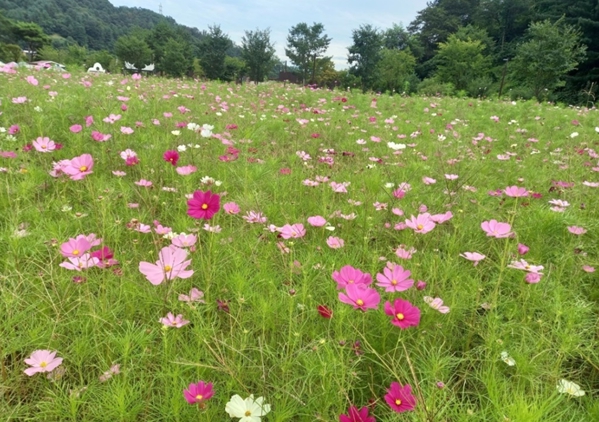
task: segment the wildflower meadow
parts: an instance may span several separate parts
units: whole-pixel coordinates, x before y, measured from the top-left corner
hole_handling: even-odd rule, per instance
[[[238,85],[131,75],[62,74],[42,69],[2,70],[0,85],[0,419],[10,421],[416,421],[599,421],[598,275],[599,261],[599,116],[597,110],[529,101],[390,96],[271,83]]]

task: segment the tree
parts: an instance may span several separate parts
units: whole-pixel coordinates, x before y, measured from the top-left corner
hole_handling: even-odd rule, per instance
[[[410,80],[414,80],[414,73],[416,64],[416,60],[409,48],[404,50],[388,49],[383,49],[381,55],[381,59],[378,64],[377,73],[379,76],[376,88],[382,91],[398,92],[400,93],[404,91],[406,86],[406,81],[409,85]]]
[[[200,64],[206,76],[211,79],[224,79],[225,73],[225,59],[227,56],[227,51],[233,44],[228,35],[223,32],[218,25],[213,26],[209,26],[209,31],[204,34],[204,38],[200,45]]]
[[[361,79],[363,91],[371,89],[377,78],[377,66],[381,58],[381,52],[383,44],[383,37],[380,31],[369,24],[367,25],[362,25],[356,30],[352,30],[353,45],[348,48],[349,53],[348,62],[351,65],[350,72]]]
[[[532,90],[535,97],[540,100],[542,94],[545,90],[550,91],[565,85],[565,76],[574,69],[585,57],[586,46],[580,43],[581,34],[574,26],[563,24],[563,18],[553,23],[549,20],[531,24],[527,32],[528,40],[518,46],[512,67],[514,78],[521,81]]]
[[[305,23],[300,23],[290,29],[287,39],[287,46],[285,49],[285,54],[301,71],[303,82],[305,83],[308,73],[311,72],[311,81],[314,82],[316,75],[316,67],[317,59],[321,58],[327,50],[330,44],[331,40],[324,32],[324,25],[320,23],[315,23],[310,27]]]
[[[150,64],[152,53],[151,49],[143,39],[131,35],[129,36],[124,36],[119,38],[115,44],[115,53],[120,60],[128,62],[134,65],[136,69],[141,70],[147,65]]]
[[[421,57],[424,52],[423,48],[416,36],[410,33],[401,25],[393,24],[391,28],[386,29],[383,34],[383,44],[386,49],[394,50],[404,50],[409,48],[415,57]]]
[[[270,29],[262,30],[257,29],[254,31],[245,31],[245,34],[242,38],[242,57],[245,63],[249,73],[249,77],[256,83],[264,81],[265,77],[268,75],[274,64],[274,57],[275,49],[270,40]]]
[[[467,90],[469,83],[475,79],[485,76],[488,73],[491,62],[490,57],[484,54],[485,46],[480,40],[461,40],[454,34],[449,37],[446,43],[440,43],[438,53],[434,60],[437,64],[436,78],[442,82],[451,83],[456,90]]]
[[[46,35],[41,27],[35,23],[27,22],[16,22],[13,26],[13,31],[12,31],[16,38],[25,42],[30,53],[30,60],[33,61],[34,51],[42,47],[42,46],[50,44],[50,37]]]
[[[181,42],[174,38],[172,38],[167,41],[166,46],[165,53],[162,59],[162,70],[168,75],[174,77],[182,77],[192,68],[193,62],[190,58],[186,56],[186,46]]]

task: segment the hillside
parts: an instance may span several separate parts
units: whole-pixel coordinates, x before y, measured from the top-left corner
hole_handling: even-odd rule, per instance
[[[174,19],[143,8],[115,7],[107,0],[0,0],[0,10],[4,11],[4,15],[14,20],[36,22],[49,34],[56,34],[73,41],[92,50],[112,49],[117,38],[128,33],[134,26],[149,29],[164,21],[176,27],[182,28],[198,41],[201,37],[200,31],[195,28],[190,28],[177,24]]]

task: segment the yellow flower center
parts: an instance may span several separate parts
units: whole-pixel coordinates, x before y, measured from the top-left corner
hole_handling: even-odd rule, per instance
[[[46,149],[48,147],[46,145],[42,145],[41,147],[42,149]]]
[[[405,318],[403,314],[402,313],[398,313],[397,315],[396,313],[396,318],[401,321],[402,320]]]
[[[392,285],[397,285],[398,282],[396,281],[398,280],[392,279],[391,282]]]
[[[72,252],[73,255],[77,255],[81,252],[77,249],[76,249],[72,251]]]
[[[531,269],[530,268],[530,265],[526,265],[525,268],[527,270]]]
[[[87,166],[82,166],[78,169],[82,172],[85,172],[87,170]]]
[[[418,230],[422,230],[423,229],[423,225],[422,224],[418,224],[417,227]]]
[[[396,405],[399,406],[403,403],[402,402],[400,399],[396,399],[395,402]]]
[[[251,416],[251,411],[250,410],[246,410],[245,415],[246,416]]]
[[[360,299],[359,298],[356,302],[357,305],[362,306],[364,305],[364,301]]]
[[[172,267],[169,265],[167,265],[164,267],[164,271],[167,272],[168,272],[172,270]]]
[[[201,208],[204,210],[208,209],[208,205],[204,203],[204,204],[201,205]]]
[[[198,400],[198,401],[203,399],[203,396],[202,395],[198,395],[194,398],[197,400]]]
[[[348,283],[349,284],[353,284],[354,282],[354,280],[348,280],[347,284]]]
[[[48,364],[47,362],[43,361],[40,363],[40,367],[43,368],[45,368]]]

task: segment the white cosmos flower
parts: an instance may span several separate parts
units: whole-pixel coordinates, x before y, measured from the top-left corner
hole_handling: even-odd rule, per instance
[[[231,418],[235,417],[240,418],[240,422],[261,422],[260,418],[270,412],[271,406],[268,404],[264,404],[264,398],[260,397],[254,400],[253,394],[244,400],[238,395],[234,395],[226,405],[225,410]]]
[[[178,151],[181,152],[185,152],[187,149],[188,148],[184,145],[179,145],[177,148]]]
[[[580,386],[575,383],[568,381],[562,378],[557,385],[558,392],[562,393],[566,393],[576,397],[584,396],[585,392],[580,388]]]
[[[515,366],[516,364],[515,360],[511,357],[509,355],[507,352],[508,351],[502,351],[500,357],[501,355],[501,359],[509,366]]]
[[[389,148],[393,149],[394,150],[401,150],[406,148],[406,146],[405,144],[390,142],[387,143],[387,144]]]
[[[179,136],[181,132],[179,131],[181,130],[175,130],[171,131],[172,134],[176,136]]]
[[[196,123],[188,123],[187,125],[187,129],[192,131],[196,132],[201,130],[201,126]]]

